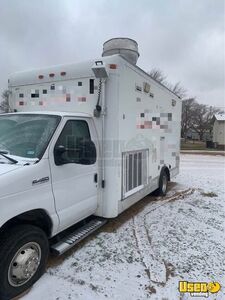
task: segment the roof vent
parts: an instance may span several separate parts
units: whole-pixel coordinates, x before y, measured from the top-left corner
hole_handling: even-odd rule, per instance
[[[103,51],[102,56],[110,56],[115,54],[119,54],[132,64],[136,65],[139,55],[137,42],[129,38],[114,38],[107,41],[103,44]]]

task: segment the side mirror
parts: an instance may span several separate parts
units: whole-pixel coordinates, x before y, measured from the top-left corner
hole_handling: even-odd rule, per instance
[[[62,145],[60,145],[56,147],[55,152],[60,155],[61,155],[67,151],[67,149]]]
[[[65,162],[62,156],[63,154],[67,152],[67,150],[63,145],[59,145],[55,147],[54,152],[54,156],[56,165],[63,165]]]
[[[86,165],[90,165],[95,163],[97,159],[97,153],[95,145],[93,141],[89,140],[83,140],[85,141],[80,141],[76,146],[76,148],[66,148],[62,145],[60,145],[56,146],[54,152],[55,164],[59,166],[60,165],[68,164],[69,163],[73,163]],[[68,156],[68,157],[63,155],[67,152]]]

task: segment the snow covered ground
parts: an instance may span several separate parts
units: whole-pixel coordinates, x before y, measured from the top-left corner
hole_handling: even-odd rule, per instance
[[[62,257],[50,259],[47,272],[21,300],[65,300],[69,299],[90,300],[112,299],[121,300],[156,299],[160,300],[213,299],[225,299],[225,241],[224,236],[225,214],[225,158],[221,156],[192,155],[184,154],[181,158],[181,172],[170,185],[170,190],[166,198],[147,197],[131,208],[116,219],[111,221],[101,229]],[[217,294],[210,294],[209,298],[197,297],[192,297],[188,294],[179,294],[178,289],[179,280],[196,282],[201,281],[206,282],[217,281],[221,283],[223,289]]]

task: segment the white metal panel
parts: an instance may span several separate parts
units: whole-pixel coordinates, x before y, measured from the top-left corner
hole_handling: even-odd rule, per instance
[[[121,58],[118,58],[117,65],[117,70],[114,74],[110,76],[106,86],[107,91],[106,102],[107,107],[106,126],[106,135],[105,139],[106,147],[106,153],[113,153],[110,164],[106,164],[106,186],[103,192],[103,216],[108,217],[115,217],[122,211],[140,199],[140,195],[146,195],[146,191],[150,191],[157,187],[161,169],[165,165],[172,170],[171,175],[177,174],[179,167],[180,135],[181,100],[165,88],[153,80],[138,68],[134,67]],[[122,168],[122,152],[141,150],[147,148],[149,154],[147,167],[148,173],[148,184],[145,184],[142,190],[132,190],[132,196],[126,195],[128,199],[132,198],[131,202],[124,201],[124,205],[119,204],[122,198],[123,179]],[[158,119],[152,123],[152,128],[148,128],[149,123],[143,128],[138,127],[143,112],[145,115],[143,125],[152,118]],[[149,84],[150,86],[150,92],[142,89]],[[135,89],[137,84],[142,90]],[[136,101],[138,97],[142,101]],[[112,142],[110,146],[109,139]],[[112,146],[113,142],[116,147]]]
[[[74,121],[81,120],[87,122],[92,140],[96,140],[96,133],[93,127],[92,119],[87,118],[65,117],[60,125],[60,127],[54,137],[49,148],[49,161],[51,172],[52,186],[55,202],[57,212],[60,220],[59,231],[63,230],[78,222],[88,216],[95,213],[97,209],[97,198],[98,192],[97,190],[98,186],[94,179],[95,174],[98,172],[98,160],[96,163],[89,165],[70,163],[59,166],[55,164],[54,157],[54,151],[55,145],[64,127],[68,121]],[[98,147],[98,142],[96,145],[98,155],[99,154]]]
[[[121,199],[121,158],[119,139],[118,141],[119,133],[119,113],[118,115],[119,107],[119,97],[120,71],[120,58],[116,55],[112,61],[117,65],[117,69],[111,70],[109,78],[106,82],[105,93],[106,97],[105,98],[106,106],[105,127],[104,146],[104,152],[102,160],[104,160],[105,170],[105,187],[102,191],[102,216],[111,218],[118,216],[118,200]]]
[[[47,159],[42,158],[42,159],[39,163],[27,166],[23,166],[13,170],[11,167],[11,171],[1,176],[0,185],[0,194],[1,210],[0,227],[6,222],[12,218],[27,211],[37,209],[41,209],[45,210],[50,217],[53,223],[53,236],[57,231],[59,222],[58,217],[56,213],[52,191],[51,182],[50,178],[51,176],[49,168],[49,164]],[[44,183],[37,185],[32,185],[32,181],[47,177],[49,180]],[[9,170],[10,169],[0,164],[0,172]]]
[[[159,175],[159,170],[164,164],[171,165],[171,168],[176,167],[176,159],[179,155],[180,137],[180,121],[181,101],[171,93],[156,84],[148,78],[135,70],[134,68],[127,65],[125,68],[120,85],[120,138],[122,141],[126,141],[124,151],[133,151],[144,147],[149,148],[149,176],[153,178]],[[150,84],[150,92],[155,96],[152,98],[149,93],[144,92],[143,87],[146,81]],[[140,91],[135,89],[137,85],[143,89]],[[174,101],[176,101],[176,105],[173,106]]]
[[[29,85],[36,85],[54,82],[58,82],[70,80],[78,78],[84,78],[93,77],[93,73],[91,67],[93,64],[94,60],[92,60],[83,62],[52,66],[45,68],[30,70],[15,73],[9,76],[9,87],[15,87]],[[60,72],[65,72],[66,74],[62,76]],[[48,75],[53,74],[55,75],[52,77]],[[39,78],[40,74],[44,78]]]

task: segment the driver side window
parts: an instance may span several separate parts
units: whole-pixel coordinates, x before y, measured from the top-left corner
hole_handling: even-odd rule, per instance
[[[85,142],[89,142],[91,139],[88,124],[86,121],[82,120],[71,120],[66,122],[66,124],[61,133],[55,147],[56,148],[60,146],[64,147],[66,150],[62,155],[62,160],[66,163],[77,163],[82,164],[81,157],[82,152],[81,154],[82,149],[81,149],[80,145]]]

